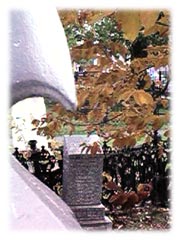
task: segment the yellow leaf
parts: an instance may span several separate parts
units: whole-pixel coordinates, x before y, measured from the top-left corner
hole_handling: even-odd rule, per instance
[[[79,93],[77,97],[78,99],[78,106],[80,106],[84,105],[85,101],[88,97],[89,93],[86,91],[82,91],[84,92],[80,92],[80,95]]]
[[[161,25],[155,24],[146,31],[145,32],[146,36],[147,35],[154,33],[159,32],[159,33],[161,36],[165,36],[169,35],[169,27]]]
[[[169,101],[165,99],[163,99],[161,100],[161,104],[162,104],[164,108],[167,108],[169,103]]]
[[[117,11],[115,14],[115,18],[118,23],[121,23],[122,27],[123,32],[124,30],[125,35],[129,40],[133,41],[136,37],[137,36],[139,31],[141,27],[140,15],[139,11]]]
[[[113,142],[112,144],[114,148],[115,147],[121,148],[123,146],[122,141],[122,139],[118,138],[116,138]]]
[[[159,129],[163,126],[164,122],[161,117],[156,117],[152,125],[154,130],[158,130]]]
[[[103,119],[104,113],[105,112],[103,112],[99,109],[93,109],[95,110],[91,110],[88,114],[88,120],[92,122],[93,121],[99,121],[102,117]]]
[[[128,51],[127,47],[126,47],[122,44],[115,42],[109,41],[107,45],[111,50],[114,54],[116,53],[120,53],[125,59],[125,57]]]
[[[133,93],[132,89],[128,89],[122,93],[119,94],[118,102],[119,101],[121,100],[128,101],[130,97],[131,97]]]
[[[136,90],[133,94],[134,99],[137,104],[140,105],[146,104],[149,105],[153,105],[154,101],[151,95],[143,90]]]
[[[139,129],[137,130],[144,128],[145,124],[145,121],[143,119],[139,119],[139,121],[135,123],[136,127],[136,129]]]
[[[146,75],[144,78],[144,79],[146,82],[144,87],[145,89],[149,89],[151,87],[152,83],[151,79],[149,75]]]
[[[109,77],[109,73],[101,73],[101,74],[98,78],[96,82],[96,84],[104,84],[106,82]]]
[[[54,120],[54,121],[49,122],[47,125],[47,126],[49,130],[49,131],[53,131],[56,130],[57,126],[57,121]]]
[[[113,91],[113,87],[107,85],[103,88],[102,92],[104,96],[108,96],[112,94],[114,90]]]
[[[116,138],[113,142],[113,147],[116,147],[121,148],[127,145],[127,140],[129,140],[125,137],[123,138]]]
[[[140,18],[142,26],[144,26],[145,30],[146,31],[155,24],[155,23],[160,12],[161,11],[153,10],[144,10],[140,12]]]
[[[137,113],[133,111],[129,110],[128,109],[125,113],[125,116],[129,118],[132,117],[136,117],[137,115]]]
[[[112,63],[112,62],[111,58],[109,58],[106,56],[102,56],[100,57],[99,58],[99,64],[103,66],[108,64],[111,63]]]

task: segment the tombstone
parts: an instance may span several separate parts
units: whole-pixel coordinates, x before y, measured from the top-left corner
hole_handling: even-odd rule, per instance
[[[105,207],[101,204],[102,182],[103,160],[103,154],[96,154],[94,157],[90,154],[81,154],[80,144],[87,141],[87,137],[79,135],[74,135],[72,136],[65,136],[64,139],[63,167],[63,200],[70,206],[79,222],[83,228],[88,229],[100,230],[111,229],[112,225],[111,221],[105,216]]]

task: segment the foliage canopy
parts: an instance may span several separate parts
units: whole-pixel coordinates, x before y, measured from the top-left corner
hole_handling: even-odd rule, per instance
[[[134,146],[140,138],[144,138],[146,143],[151,141],[153,131],[164,128],[164,136],[168,138],[168,125],[169,119],[167,91],[170,80],[169,51],[170,23],[170,13],[166,10],[121,11],[117,10],[102,11],[98,10],[84,10],[73,10],[69,11],[65,10],[58,12],[64,27],[70,50],[72,60],[83,65],[87,73],[86,75],[79,76],[76,84],[78,103],[78,107],[76,112],[71,112],[66,110],[59,104],[53,104],[48,113],[46,120],[47,124],[44,128],[40,121],[36,125],[39,134],[45,134],[53,137],[56,133],[61,131],[64,127],[68,127],[69,134],[73,133],[77,125],[82,127],[87,134],[96,133],[107,141],[112,140],[113,147]],[[165,83],[160,88],[156,89],[147,71],[149,68],[153,67],[157,70],[164,66],[169,66],[169,71]],[[160,116],[157,110],[159,105],[164,111]]]

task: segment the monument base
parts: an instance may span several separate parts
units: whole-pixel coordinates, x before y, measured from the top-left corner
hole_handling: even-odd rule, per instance
[[[83,221],[79,221],[80,224],[83,229],[88,230],[98,230],[96,231],[103,230],[112,230],[112,224],[111,220],[107,217],[105,216],[103,220],[99,220]]]
[[[103,205],[101,204],[97,205],[93,205],[81,206],[70,206],[76,217],[81,226],[82,227],[87,230],[108,230],[112,229],[112,223],[109,218],[105,216],[105,209]]]

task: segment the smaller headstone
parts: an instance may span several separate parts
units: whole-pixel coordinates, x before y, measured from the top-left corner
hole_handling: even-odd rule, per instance
[[[75,135],[71,136],[65,136],[64,139],[63,169],[63,200],[70,206],[79,222],[83,228],[88,229],[111,229],[112,225],[111,221],[105,216],[105,207],[101,204],[102,182],[103,160],[103,154],[98,154],[94,155],[81,153],[82,148],[80,146],[82,143],[92,141],[92,138],[90,139],[82,135]]]

